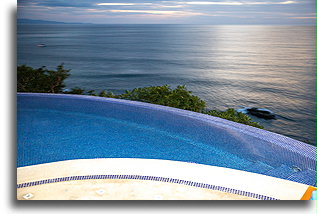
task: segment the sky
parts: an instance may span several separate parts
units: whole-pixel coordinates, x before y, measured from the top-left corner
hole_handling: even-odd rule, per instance
[[[191,0],[187,1],[183,0],[167,0],[163,1],[157,0],[18,0],[18,10],[17,17],[25,19],[46,20],[52,21],[71,22],[106,24],[210,24],[233,25],[237,24],[278,25],[315,25],[316,13],[315,0],[296,0],[292,1],[284,0],[212,0]]]

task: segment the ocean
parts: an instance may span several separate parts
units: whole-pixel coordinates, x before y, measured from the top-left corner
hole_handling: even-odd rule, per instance
[[[316,61],[315,26],[303,26],[209,25],[93,25],[75,24],[29,25],[25,24],[17,26],[17,65],[25,64],[37,68],[43,66],[54,70],[59,64],[64,63],[64,67],[71,70],[71,76],[65,81],[67,89],[78,87],[99,92],[103,90],[111,91],[116,94],[139,87],[162,85],[168,84],[172,87],[179,85],[185,85],[194,94],[205,100],[209,109],[225,110],[228,108],[241,109],[245,107],[253,107],[266,108],[274,112],[277,116],[276,120],[266,120],[251,116],[253,120],[259,122],[267,130],[287,136],[313,145],[316,143],[315,124],[316,117],[315,100],[316,82],[315,73]],[[45,44],[47,47],[38,47],[37,44]]]

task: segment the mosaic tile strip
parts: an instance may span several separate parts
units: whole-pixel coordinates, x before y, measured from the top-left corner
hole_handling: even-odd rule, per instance
[[[68,181],[82,180],[101,179],[121,179],[142,180],[157,181],[169,183],[183,184],[184,185],[207,189],[220,191],[228,193],[236,194],[261,200],[280,200],[275,198],[246,191],[234,189],[226,187],[218,186],[209,184],[190,181],[186,180],[178,179],[163,177],[152,176],[132,175],[87,175],[83,176],[71,176],[58,178],[48,179],[25,183],[17,184],[17,188],[22,188],[34,186],[38,185],[54,183]]]

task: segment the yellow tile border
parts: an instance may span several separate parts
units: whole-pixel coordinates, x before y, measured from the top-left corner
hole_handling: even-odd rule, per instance
[[[311,186],[309,186],[304,194],[301,199],[302,200],[310,200],[311,196],[312,196],[312,192],[316,190],[316,188]]]

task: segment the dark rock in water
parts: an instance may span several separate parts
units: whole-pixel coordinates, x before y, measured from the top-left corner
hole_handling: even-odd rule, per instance
[[[276,119],[275,114],[272,112],[266,109],[261,109],[253,107],[254,108],[251,108],[247,109],[248,113],[250,113],[250,114],[260,118],[269,119]]]

